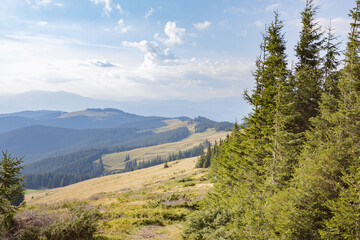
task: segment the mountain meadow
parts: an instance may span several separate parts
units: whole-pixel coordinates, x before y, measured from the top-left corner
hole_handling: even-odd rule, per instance
[[[294,47],[296,62],[290,64],[286,52],[288,48],[281,14],[275,10],[273,20],[266,25],[253,75],[255,86],[251,91],[244,91],[244,97],[253,110],[243,120],[235,123],[214,121],[203,117],[146,117],[128,113],[115,109],[90,109],[74,112],[50,111],[29,111],[0,115],[0,145],[4,150],[0,167],[0,237],[7,239],[44,239],[53,240],[84,239],[188,239],[192,240],[243,239],[322,239],[331,240],[360,239],[360,0],[355,0],[348,16],[350,27],[346,42],[339,42],[331,23],[325,30],[320,27],[317,16],[319,9],[314,0],[305,0],[305,7],[300,13],[300,30],[297,43]]]

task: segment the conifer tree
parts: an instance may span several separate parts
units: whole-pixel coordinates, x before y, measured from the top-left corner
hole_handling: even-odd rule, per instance
[[[326,94],[330,95],[334,95],[335,98],[339,98],[340,91],[338,85],[340,76],[340,72],[338,69],[340,63],[339,59],[340,53],[339,46],[340,48],[340,42],[336,42],[338,38],[333,34],[334,28],[333,30],[331,23],[331,19],[329,26],[327,29],[327,34],[324,40],[325,44],[324,48],[325,54],[323,63],[324,85],[324,90]]]
[[[269,223],[264,215],[267,201],[276,187],[279,175],[281,175],[280,162],[278,158],[278,152],[280,148],[275,147],[277,138],[275,141],[276,130],[284,130],[280,125],[276,126],[276,122],[281,122],[276,118],[285,115],[285,108],[279,106],[285,105],[280,94],[284,94],[287,76],[285,47],[285,43],[282,31],[283,25],[276,12],[275,18],[263,36],[264,42],[261,46],[262,53],[257,62],[257,68],[254,74],[256,85],[251,96],[246,92],[245,97],[253,107],[253,111],[245,120],[245,128],[240,130],[236,124],[231,134],[222,147],[222,155],[214,159],[214,175],[219,178],[214,186],[215,190],[210,198],[230,208],[236,209],[238,217],[232,222],[237,230],[238,238],[248,238],[261,239],[269,237]]]
[[[315,19],[318,8],[313,5],[313,0],[306,0],[306,5],[304,10],[301,14],[302,29],[300,33],[300,39],[295,49],[298,60],[295,69],[294,89],[295,95],[295,108],[297,112],[294,126],[297,133],[302,133],[310,127],[310,118],[314,117],[318,115],[318,104],[321,98],[322,90],[322,83],[321,85],[322,73],[320,66],[321,61],[320,52],[322,49],[323,42],[321,29]]]
[[[203,144],[201,147],[201,150],[200,155],[198,159],[195,167],[198,168],[202,168],[206,159],[204,148]]]
[[[0,162],[0,231],[9,229],[12,223],[12,220],[16,212],[16,207],[10,205],[15,201],[18,197],[24,193],[23,182],[22,184],[23,178],[20,174],[21,169],[23,168],[22,163],[22,158],[18,159],[13,157],[6,152],[2,152],[2,159]]]

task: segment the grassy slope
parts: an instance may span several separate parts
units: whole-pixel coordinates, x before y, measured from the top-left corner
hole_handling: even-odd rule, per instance
[[[217,132],[213,129],[209,129],[205,132],[201,133],[192,133],[189,137],[178,142],[170,143],[163,144],[150,147],[136,149],[129,151],[110,154],[105,155],[102,157],[105,168],[111,170],[120,169],[124,169],[124,161],[127,154],[130,154],[130,159],[145,160],[145,161],[153,159],[158,156],[162,157],[166,157],[170,154],[179,152],[179,150],[187,150],[199,145],[199,144],[205,142],[203,141],[208,140],[213,143],[215,140],[224,139],[228,133],[224,132]]]
[[[194,169],[196,158],[189,158],[169,163],[170,168],[165,168],[161,165],[126,173],[108,176],[89,180],[65,187],[26,195],[27,207],[32,211],[37,209],[51,213],[60,213],[81,206],[95,207],[101,210],[101,218],[99,222],[97,234],[102,239],[167,239],[180,240],[182,227],[185,217],[193,211],[197,201],[203,198],[212,185],[207,176],[207,169]]]
[[[145,186],[146,184],[158,182],[158,183],[168,181],[170,178],[189,175],[199,170],[194,168],[195,164],[196,158],[190,158],[170,163],[171,168],[165,168],[161,165],[120,174],[106,176],[92,179],[64,187],[52,189],[34,193],[28,194],[25,197],[26,202],[29,204],[53,203],[66,200],[78,199],[82,200],[101,193],[117,192],[133,190],[139,189]]]

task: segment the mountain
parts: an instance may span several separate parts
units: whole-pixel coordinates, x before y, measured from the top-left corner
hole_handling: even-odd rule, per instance
[[[25,156],[24,161],[27,163],[37,160],[62,155],[73,152],[96,148],[108,148],[107,152],[114,152],[113,148],[121,150],[136,147],[149,146],[169,142],[176,141],[188,136],[190,127],[185,127],[190,121],[195,132],[202,132],[209,128],[214,128],[218,131],[222,131],[230,129],[232,124],[228,122],[221,122],[219,123],[200,117],[193,119],[182,117],[175,119],[160,117],[148,117],[127,113],[120,110],[106,108],[108,109],[89,109],[73,112],[49,111],[28,111],[6,114],[0,114],[0,150],[7,150],[15,156]],[[175,122],[174,127],[167,125],[174,121],[179,124],[178,126]],[[158,129],[162,127],[166,127],[161,130]]]
[[[42,109],[69,111],[76,111],[80,109],[93,108],[114,108],[140,115],[151,116],[173,117],[184,116],[192,117],[197,116],[203,116],[218,121],[228,121],[233,122],[236,120],[240,121],[250,110],[249,106],[245,102],[242,97],[210,98],[204,100],[194,101],[172,99],[160,100],[150,100],[150,99],[135,101],[113,101],[101,100],[83,97],[78,95],[66,92],[29,91],[29,92],[7,96],[0,96],[0,113],[14,112],[26,110],[44,110]]]
[[[128,128],[131,127],[139,129],[157,128],[164,125],[163,120],[168,119],[161,117],[146,117],[128,113],[115,109],[85,109],[87,110],[72,112],[50,111],[25,111],[7,114],[0,114],[0,133],[13,130],[20,128],[36,125],[56,127],[64,128],[77,129],[111,128],[118,127],[124,127]]]

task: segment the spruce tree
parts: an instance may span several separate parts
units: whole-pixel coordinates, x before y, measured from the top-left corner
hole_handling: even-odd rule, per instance
[[[274,147],[280,144],[275,137],[276,130],[283,131],[284,127],[280,127],[280,122],[285,122],[283,116],[286,104],[280,94],[285,95],[285,88],[288,71],[286,69],[285,41],[282,32],[283,24],[276,12],[275,18],[263,36],[264,42],[261,46],[262,54],[257,61],[255,74],[256,86],[251,95],[245,92],[245,97],[253,107],[253,111],[245,120],[245,127],[240,130],[236,124],[231,135],[224,143],[221,150],[222,155],[214,159],[214,164],[215,169],[213,174],[218,178],[214,187],[215,191],[210,196],[215,201],[236,210],[237,217],[232,224],[237,230],[237,238],[250,238],[259,239],[268,238],[271,231],[269,231],[270,224],[265,217],[267,202],[281,181],[282,170],[278,167],[282,164],[278,159],[280,147]],[[278,121],[279,125],[275,126]]]
[[[204,147],[202,144],[201,149],[200,155],[196,163],[196,166],[194,167],[198,168],[202,168],[205,162],[206,158],[205,151],[204,152]]]
[[[20,196],[24,194],[23,179],[21,175],[22,165],[22,158],[18,159],[13,157],[6,152],[2,152],[2,159],[0,162],[0,230],[6,230],[10,228],[12,223],[13,218],[16,212],[16,207],[10,205],[15,201]]]
[[[301,18],[302,28],[300,32],[300,39],[295,48],[296,54],[298,61],[295,68],[294,90],[295,94],[295,108],[297,112],[294,126],[297,133],[304,133],[310,126],[310,118],[314,117],[318,115],[318,103],[320,102],[322,91],[322,86],[321,81],[322,77],[320,52],[323,47],[322,33],[319,25],[315,20],[318,7],[314,7],[313,0],[306,0],[306,5],[304,10],[301,14]]]
[[[330,23],[327,29],[327,34],[324,40],[325,44],[324,46],[325,54],[323,62],[324,88],[325,93],[329,95],[334,95],[338,99],[340,92],[338,84],[339,84],[340,72],[338,68],[340,64],[339,58],[340,54],[339,46],[340,48],[340,42],[336,42],[338,38],[333,34],[334,28],[333,30],[331,23],[330,19]]]

